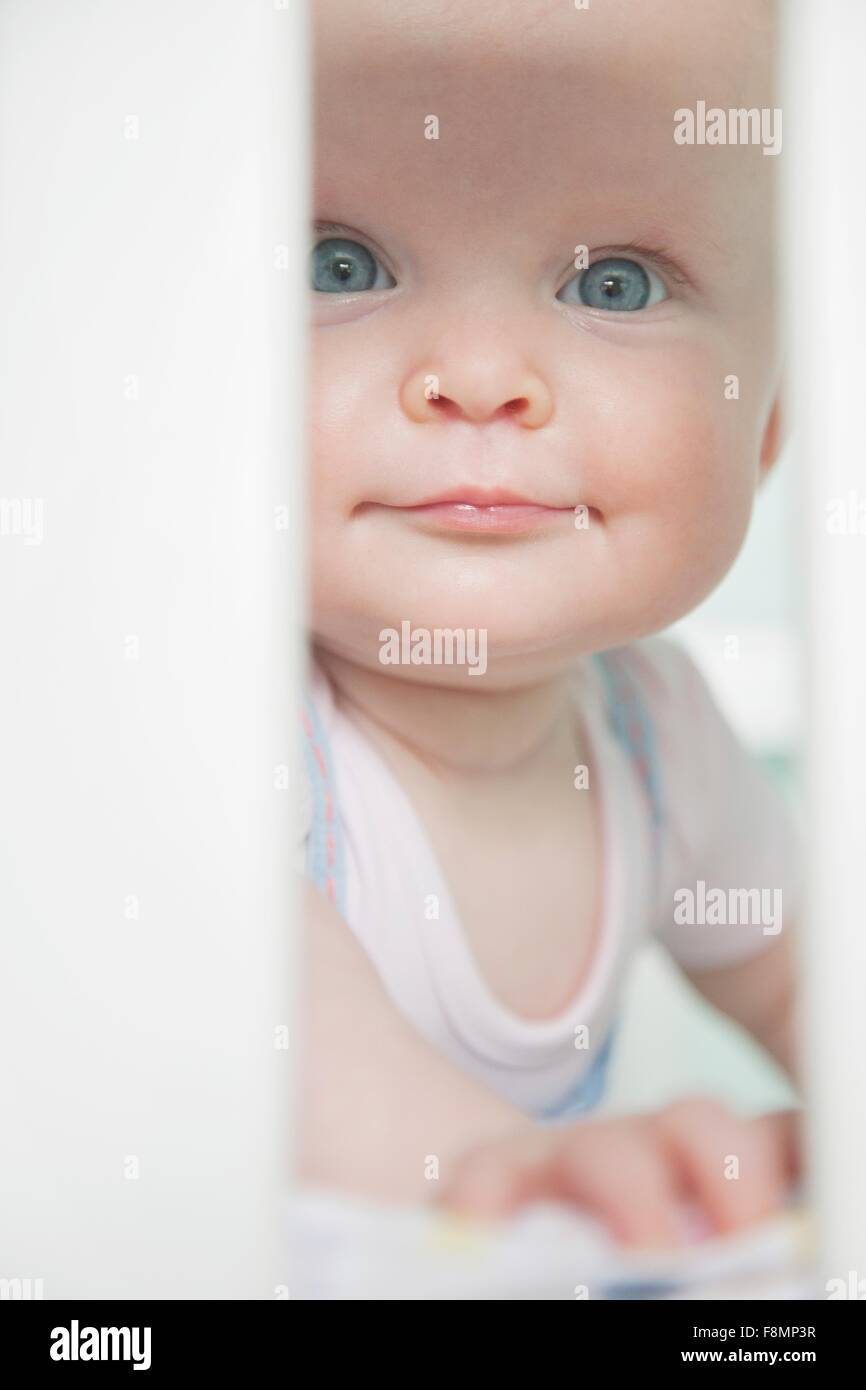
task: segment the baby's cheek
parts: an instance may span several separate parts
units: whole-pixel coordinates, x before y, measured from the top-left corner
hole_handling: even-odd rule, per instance
[[[721,578],[735,558],[747,530],[757,478],[754,435],[747,419],[748,403],[726,399],[722,368],[713,358],[682,352],[637,373],[627,392],[633,408],[624,421],[618,443],[618,460],[610,459],[609,521],[612,527],[626,529],[633,546],[632,562],[656,585],[660,602],[667,596],[674,608],[697,601]]]
[[[369,584],[378,569],[387,568],[387,557],[360,549],[353,516],[361,501],[376,495],[381,483],[375,461],[385,456],[382,421],[387,418],[381,386],[359,362],[358,347],[325,332],[313,335],[308,392],[308,473],[306,482],[308,603],[313,630],[341,649],[353,637],[375,652],[380,616],[365,603]]]
[[[308,386],[308,464],[307,493],[312,541],[329,544],[330,533],[344,523],[357,503],[363,474],[364,445],[375,422],[368,419],[370,391],[363,371],[358,369],[357,353],[349,352],[325,334],[313,337]]]

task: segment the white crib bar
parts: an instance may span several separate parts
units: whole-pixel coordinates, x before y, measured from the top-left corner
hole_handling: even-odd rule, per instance
[[[289,647],[298,616],[299,530],[289,466],[302,458],[302,315],[299,267],[306,209],[305,6],[268,0],[2,1],[0,17],[0,623],[4,650],[0,695],[0,1045],[0,1279],[19,1296],[94,1298],[271,1298],[286,1276],[278,1212],[288,1164],[288,1070],[298,1039],[275,1032],[290,1023],[288,930],[294,804],[283,768],[293,757]]]
[[[808,908],[800,948],[803,989],[802,1054],[809,1111],[813,1182],[819,1220],[822,1292],[828,1280],[866,1280],[866,911],[863,892],[866,851],[866,524],[858,512],[866,509],[866,275],[862,266],[866,239],[866,170],[863,61],[866,56],[866,9],[861,0],[796,0],[779,6],[784,19],[783,69],[786,308],[785,342],[793,348],[790,405],[801,476],[806,626],[805,663],[810,716],[807,755]]]

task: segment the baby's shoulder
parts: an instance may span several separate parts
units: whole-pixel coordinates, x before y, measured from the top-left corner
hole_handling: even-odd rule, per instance
[[[687,652],[670,638],[654,636],[595,654],[583,669],[588,675],[597,699],[605,711],[608,721],[621,740],[631,744],[637,739],[649,752],[670,755],[676,749],[701,737],[712,737],[721,717],[705,679]]]
[[[739,812],[754,798],[753,804],[763,806],[763,775],[716,700],[703,673],[686,650],[670,637],[653,636],[600,654],[594,660],[596,675],[607,706],[608,719],[621,740],[629,746],[641,770],[651,772],[653,799],[662,805],[665,818],[690,820],[711,800],[721,816]]]
[[[671,637],[655,635],[597,653],[594,659],[597,670],[604,676],[609,673],[623,677],[629,682],[645,701],[666,706],[671,702],[701,704],[711,699],[706,683],[694,661],[683,647]]]
[[[624,708],[632,722],[644,720],[650,735],[668,752],[685,744],[693,747],[696,739],[725,737],[726,723],[704,676],[688,652],[670,637],[653,636],[597,654],[593,660],[595,675],[610,716],[615,720]]]
[[[745,865],[757,860],[765,847],[769,863],[792,860],[795,830],[783,798],[750,748],[744,742],[715,697],[706,678],[686,649],[668,637],[651,637],[619,650],[638,694],[652,747],[658,782],[658,794],[668,850],[687,848],[690,856],[710,865],[722,846],[725,857]]]

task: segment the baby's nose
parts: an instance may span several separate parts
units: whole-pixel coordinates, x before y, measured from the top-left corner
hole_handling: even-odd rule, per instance
[[[523,428],[540,428],[551,418],[553,407],[551,392],[539,376],[529,371],[520,371],[497,378],[482,371],[472,372],[422,370],[412,374],[404,384],[400,393],[402,408],[409,418],[419,423],[439,422],[451,418],[460,418],[479,424],[494,420],[511,418]]]

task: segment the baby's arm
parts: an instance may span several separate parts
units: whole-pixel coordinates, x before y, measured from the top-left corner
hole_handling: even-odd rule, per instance
[[[782,1065],[793,1079],[797,1079],[798,1071],[795,1043],[795,965],[791,926],[786,924],[784,935],[758,955],[731,966],[687,971],[688,977],[709,1002],[745,1027]]]
[[[795,1163],[793,1123],[787,1116],[748,1121],[707,1100],[683,1101],[655,1115],[584,1121],[556,1128],[539,1125],[463,1074],[420,1037],[389,1001],[371,964],[332,905],[313,886],[305,885],[304,1046],[298,1172],[303,1179],[382,1200],[440,1200],[469,1214],[496,1216],[539,1199],[565,1201],[603,1221],[621,1241],[645,1245],[673,1244],[682,1238],[682,1203],[698,1207],[710,1228],[727,1231],[759,1218],[781,1203]],[[741,1181],[726,1181],[725,1158],[735,1152],[741,1160]],[[432,1155],[438,1159],[439,1182],[427,1180],[424,1167]]]
[[[429,1155],[436,1158],[442,1180],[448,1180],[460,1152],[533,1127],[525,1116],[452,1065],[417,1033],[387,997],[375,970],[332,904],[308,882],[304,884],[303,1062],[298,1167],[300,1177],[375,1198],[395,1200],[428,1200],[434,1198],[440,1185],[424,1176]]]

